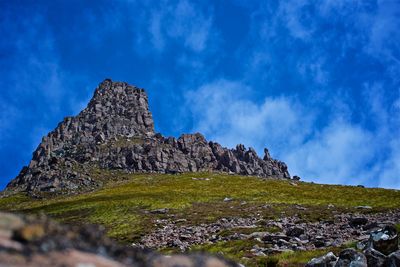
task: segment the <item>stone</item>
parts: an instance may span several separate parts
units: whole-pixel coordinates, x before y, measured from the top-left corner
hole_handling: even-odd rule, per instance
[[[378,251],[372,248],[366,248],[368,249],[364,250],[364,255],[366,256],[367,260],[368,266],[381,267],[385,267],[387,258],[385,255]]]
[[[298,237],[305,233],[305,230],[303,228],[297,227],[291,227],[293,228],[289,228],[286,232],[286,235],[289,236],[294,237]]]
[[[318,240],[315,240],[312,242],[316,248],[320,248],[325,246],[325,244],[326,244],[324,240],[316,239]]]
[[[8,184],[6,190],[12,192],[27,191],[31,196],[40,197],[44,194],[72,194],[95,189],[102,186],[102,181],[91,178],[91,170],[100,168],[112,170],[116,169],[132,173],[156,173],[179,174],[183,172],[206,172],[213,171],[244,175],[290,179],[290,175],[286,164],[271,157],[266,148],[264,159],[259,158],[253,148],[246,149],[244,145],[239,145],[234,149],[225,148],[214,142],[209,142],[199,133],[181,135],[178,139],[171,137],[166,138],[154,131],[154,123],[148,105],[147,93],[142,89],[123,82],[116,82],[106,78],[98,87],[86,108],[74,117],[67,117],[52,131],[45,136],[35,151],[29,165],[23,168],[17,177]]]
[[[387,266],[392,267],[396,267],[400,266],[400,250],[398,250],[390,254],[387,258]]]
[[[159,209],[151,210],[150,213],[157,214],[164,214],[168,213],[169,209],[165,208],[163,208]]]
[[[43,237],[45,233],[45,229],[44,229],[43,225],[37,224],[33,224],[31,225],[27,225],[23,227],[15,232],[14,237],[15,239],[23,241],[32,241],[37,240]]]
[[[384,228],[370,233],[369,246],[370,247],[386,255],[388,255],[398,250],[398,246],[399,242],[398,235],[397,231],[395,227],[391,225],[386,225]]]
[[[354,208],[359,209],[369,210],[373,208],[370,206],[357,206]]]
[[[365,255],[351,248],[344,250],[340,252],[338,261],[336,262],[335,267],[368,267],[367,262]]]
[[[255,238],[259,238],[261,239],[270,233],[266,232],[254,232],[248,235],[249,240],[250,239]]]
[[[307,267],[334,267],[336,263],[338,258],[335,256],[333,252],[330,252],[325,255],[318,258],[314,258],[307,263],[306,266]]]
[[[301,179],[299,176],[295,175],[291,178],[296,181],[302,180]]]
[[[349,223],[350,225],[350,226],[354,227],[358,227],[364,225],[368,223],[368,219],[363,217],[354,217],[356,218],[352,218]]]

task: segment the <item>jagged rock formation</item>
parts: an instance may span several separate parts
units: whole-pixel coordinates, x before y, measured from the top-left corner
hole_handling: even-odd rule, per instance
[[[22,169],[19,175],[7,185],[7,189],[13,191],[26,191],[34,195],[39,192],[49,192],[70,193],[84,188],[89,189],[99,186],[101,182],[91,178],[90,171],[93,168],[121,169],[131,172],[148,172],[171,173],[207,171],[217,171],[265,177],[290,178],[286,164],[271,158],[266,148],[264,159],[260,159],[253,148],[246,149],[243,145],[239,145],[234,149],[227,149],[214,142],[209,142],[200,134],[185,134],[177,139],[171,137],[165,138],[160,133],[155,133],[153,119],[148,107],[148,99],[144,90],[121,82],[116,82],[106,79],[99,85],[87,107],[75,117],[67,117],[51,132],[44,138],[34,153],[30,164]]]

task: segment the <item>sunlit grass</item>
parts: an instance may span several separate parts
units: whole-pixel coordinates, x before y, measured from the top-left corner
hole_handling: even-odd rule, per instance
[[[173,214],[176,218],[186,218],[188,224],[195,224],[214,221],[220,218],[238,216],[242,217],[251,216],[257,213],[266,218],[275,218],[281,216],[297,215],[304,220],[309,221],[322,220],[332,216],[332,209],[327,208],[329,204],[334,205],[334,210],[340,212],[376,212],[400,207],[400,191],[332,185],[323,185],[310,183],[298,182],[294,185],[292,181],[271,179],[214,173],[189,173],[177,175],[153,174],[128,174],[120,172],[94,169],[91,177],[105,181],[105,186],[98,191],[71,196],[60,196],[39,200],[32,199],[24,195],[20,194],[0,199],[0,210],[8,210],[32,213],[43,212],[62,222],[78,224],[85,223],[103,224],[108,230],[109,235],[123,242],[135,242],[143,235],[154,230],[154,219]],[[295,262],[302,257],[309,259],[315,252],[306,252],[298,254],[280,254],[280,263],[286,259]],[[233,255],[242,256],[239,252],[241,246],[250,245],[245,243],[236,242],[224,244],[224,250]],[[152,214],[148,211],[162,208],[171,209],[167,215]],[[207,249],[212,252],[222,249],[219,245],[210,245]],[[372,210],[356,210],[355,206],[373,206]],[[298,209],[298,204],[307,208],[304,210]],[[231,199],[228,203],[222,200],[227,197]]]

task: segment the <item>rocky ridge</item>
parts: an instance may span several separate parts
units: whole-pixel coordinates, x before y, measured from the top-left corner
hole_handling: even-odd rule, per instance
[[[61,193],[69,194],[84,190],[90,190],[102,185],[102,182],[91,177],[91,172],[94,168],[117,169],[135,173],[151,172],[162,173],[172,173],[207,171],[216,171],[263,177],[290,178],[286,164],[271,157],[267,149],[263,158],[259,157],[253,148],[246,149],[243,145],[239,145],[234,149],[225,148],[214,142],[208,142],[200,133],[190,134],[184,134],[177,139],[173,137],[165,137],[154,131],[154,123],[148,107],[148,99],[144,90],[122,82],[116,82],[106,79],[97,88],[87,107],[76,116],[66,118],[51,132],[44,138],[35,151],[29,165],[24,167],[18,176],[7,185],[7,190],[11,192],[20,191],[26,191],[31,195],[39,195],[44,192]]]

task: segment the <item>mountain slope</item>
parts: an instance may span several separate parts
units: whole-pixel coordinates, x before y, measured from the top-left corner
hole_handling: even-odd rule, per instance
[[[21,193],[0,199],[0,210],[39,213],[43,212],[60,221],[72,224],[94,223],[104,225],[108,231],[108,235],[127,245],[134,243],[138,246],[150,247],[165,252],[194,251],[222,252],[224,256],[243,263],[247,266],[260,266],[267,261],[278,261],[281,266],[302,266],[313,257],[322,255],[329,251],[337,252],[343,247],[354,246],[354,242],[363,238],[370,231],[384,223],[400,224],[400,191],[392,190],[332,185],[324,185],[280,179],[261,179],[257,177],[213,173],[155,174],[129,174],[123,171],[115,171],[96,169],[89,174],[93,178],[105,181],[102,189],[96,191],[70,196],[58,196],[47,199],[34,199]],[[354,225],[350,223],[361,218],[367,219],[366,225]],[[300,238],[289,232],[296,228],[301,234]]]
[[[227,149],[217,143],[209,142],[200,134],[185,134],[177,139],[170,137],[166,138],[159,134],[155,133],[153,119],[148,107],[148,99],[144,90],[121,82],[114,82],[108,79],[103,81],[95,91],[94,95],[86,108],[75,117],[67,117],[51,132],[46,136],[33,154],[33,158],[28,166],[24,167],[18,176],[8,184],[7,191],[26,191],[33,195],[39,195],[43,192],[70,193],[93,189],[101,186],[102,181],[96,180],[89,176],[90,170],[94,168],[121,170],[129,172],[142,173],[154,172],[161,173],[173,173],[207,171],[217,171],[265,177],[290,178],[286,164],[271,158],[267,149],[262,160],[252,148],[246,149],[243,145],[239,145],[234,149]]]

